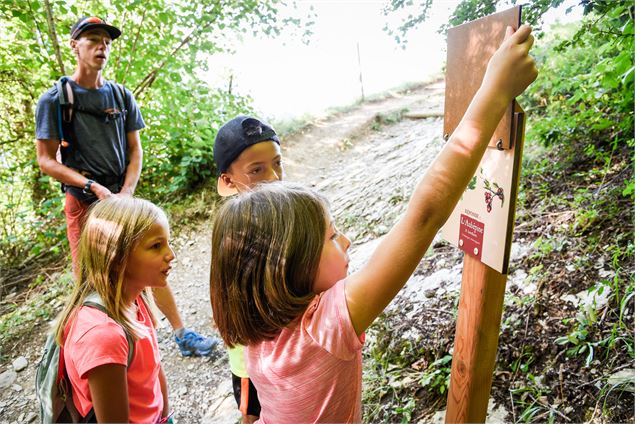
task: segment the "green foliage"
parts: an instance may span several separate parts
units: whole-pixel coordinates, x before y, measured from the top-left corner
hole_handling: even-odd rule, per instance
[[[580,27],[571,25],[552,32],[534,52],[541,74],[537,81],[530,87],[522,100],[532,115],[532,123],[526,136],[531,139],[537,139],[547,146],[569,143],[583,144],[585,152],[589,157],[605,161],[618,144],[633,146],[633,31],[632,10],[624,6],[618,6],[599,15],[594,14],[587,16]]]
[[[377,113],[374,118],[373,122],[370,127],[372,131],[377,131],[381,130],[382,126],[388,125],[392,125],[399,122],[403,119],[403,115],[409,110],[403,109],[401,110],[395,111],[387,113]]]
[[[60,310],[63,304],[62,300],[70,291],[73,285],[71,273],[61,274],[58,280],[54,281],[45,289],[38,289],[34,291],[30,297],[20,304],[16,303],[10,304],[10,312],[0,315],[0,346],[8,348],[10,343],[20,339],[30,332],[37,326],[50,321]],[[41,285],[44,275],[35,280],[31,285],[34,289]],[[0,351],[0,356],[5,353]]]
[[[411,328],[408,322],[404,327],[403,312],[391,311],[387,316],[382,315],[367,331],[366,348],[364,352],[364,361],[362,399],[364,410],[364,422],[418,422],[422,416],[422,412],[445,401],[449,387],[452,355],[447,352],[448,347],[444,338],[439,339],[431,334],[405,337],[395,335],[402,333],[405,327]],[[445,330],[439,330],[443,335]]]
[[[626,320],[625,311],[632,310],[635,303],[635,277],[624,275],[620,266],[615,269],[615,275],[609,279],[603,279],[587,290],[587,301],[580,304],[578,313],[574,319],[566,319],[564,324],[571,324],[571,331],[567,334],[556,339],[554,343],[568,347],[566,353],[570,357],[585,355],[585,367],[589,366],[595,357],[599,356],[605,361],[613,357],[621,357],[617,353],[623,353],[632,360],[635,360],[635,338],[630,327],[633,323]],[[599,305],[597,300],[603,295],[607,295],[607,302]],[[600,314],[605,315],[600,321]],[[605,325],[605,320],[609,325]]]
[[[403,13],[402,23],[395,29],[391,28],[387,25],[383,28],[389,35],[393,36],[397,44],[406,43],[405,35],[412,29],[416,27],[427,19],[433,0],[424,0],[418,1],[415,5],[413,0],[391,0],[384,8],[384,15],[399,13]]]
[[[434,361],[426,370],[421,373],[421,378],[419,379],[419,383],[422,387],[426,387],[442,395],[447,392],[450,384],[451,368],[452,355],[448,354]]]
[[[455,8],[447,23],[440,26],[439,33],[446,33],[449,28],[477,19],[518,4],[522,4],[523,22],[531,24],[539,32],[543,15],[549,10],[559,6],[564,0],[532,0],[528,1],[510,0],[463,0]],[[410,31],[426,21],[434,0],[421,0],[417,2],[410,0],[391,0],[384,10],[384,14],[399,14],[403,18],[397,28],[387,26],[383,29],[393,37],[398,44],[403,44],[407,42],[405,36]],[[590,12],[596,2],[588,2],[592,4],[588,8]]]
[[[533,422],[544,422],[553,423],[557,417],[557,409],[550,405],[547,396],[551,391],[550,389],[541,384],[535,376],[528,374],[528,379],[530,382],[527,386],[511,389],[510,393],[512,397],[513,407],[519,411],[516,422],[528,423]]]
[[[495,12],[498,0],[465,0],[457,6],[449,20],[448,24],[441,26],[440,31],[444,33],[451,27],[456,26],[469,21],[480,18]]]
[[[139,190],[141,195],[156,200],[175,193],[190,192],[211,178],[215,173],[213,158],[213,141],[217,131],[223,123],[240,113],[250,113],[249,99],[235,97],[228,93],[216,91],[212,92],[198,81],[195,87],[193,82],[188,84],[179,84],[171,88],[175,95],[188,103],[175,109],[175,105],[165,101],[151,101],[144,117],[149,128],[143,132],[145,160],[144,171]],[[166,84],[165,90],[170,90],[170,84]]]
[[[406,424],[411,422],[413,410],[415,409],[416,404],[415,399],[411,398],[401,406],[398,406],[395,410],[396,414],[401,414],[402,416],[401,424]]]
[[[584,250],[573,265],[575,270],[584,267],[584,260],[598,248],[611,253],[613,277],[600,279],[586,291],[592,302],[582,302],[575,318],[568,318],[563,323],[570,327],[568,332],[554,341],[565,348],[568,357],[581,357],[587,368],[595,358],[605,361],[633,359],[635,343],[629,325],[624,323],[623,311],[633,307],[633,280],[627,265],[633,259],[632,226],[625,222],[624,207],[632,201],[635,189],[634,180],[624,174],[632,170],[634,141],[633,136],[633,6],[626,3],[588,2],[586,18],[579,24],[553,28],[533,52],[541,73],[539,78],[528,90],[521,101],[532,117],[527,134],[527,139],[538,141],[552,157],[543,160],[545,167],[531,162],[527,174],[553,175],[545,180],[544,192],[536,191],[541,187],[532,187],[537,199],[543,199],[543,209],[558,208],[572,211],[572,218],[557,237],[542,235],[535,240],[532,258],[541,259],[566,247],[555,241],[580,237],[579,247]],[[553,194],[554,171],[561,177],[578,181],[578,187],[561,197]],[[619,231],[612,234],[608,239],[597,234],[598,228],[616,220],[623,223]],[[608,294],[607,304],[596,305],[595,298]],[[559,157],[557,169],[548,170],[555,157]]]
[[[75,60],[68,45],[70,26],[81,16],[98,15],[120,28],[123,34],[114,43],[104,77],[125,84],[135,95],[147,125],[141,136],[145,154],[138,194],[160,202],[173,201],[197,188],[214,174],[212,150],[214,137],[221,123],[239,113],[250,113],[250,99],[207,85],[205,76],[209,55],[226,50],[246,31],[267,36],[310,28],[311,16],[299,17],[290,12],[283,16],[279,9],[287,3],[279,0],[229,2],[201,1],[134,0],[127,2],[83,0],[34,2],[9,0],[0,3],[0,107],[4,111],[0,116],[0,184],[11,189],[0,191],[0,273],[6,275],[7,269],[21,269],[24,258],[64,250],[65,236],[59,184],[41,174],[35,160],[34,137],[34,113],[37,100],[60,76],[73,74]]]

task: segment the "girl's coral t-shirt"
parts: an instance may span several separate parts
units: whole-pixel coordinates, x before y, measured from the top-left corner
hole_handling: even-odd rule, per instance
[[[105,364],[119,364],[128,366],[128,343],[123,328],[106,314],[92,307],[82,306],[73,322],[69,323],[66,328],[64,348],[65,367],[72,386],[73,401],[80,414],[85,416],[93,406],[88,383],[88,374],[90,370]],[[156,332],[146,306],[139,296],[135,302],[138,307],[137,318],[140,324],[147,329],[147,336],[135,342],[133,357],[127,372],[128,394],[129,400],[129,422],[154,423],[162,415],[163,399],[159,380],[160,358]]]
[[[262,409],[259,422],[268,423],[361,422],[361,398],[362,364],[361,351],[365,335],[357,336],[352,325],[346,302],[344,279],[328,290],[315,297],[301,318],[282,330],[275,339],[263,341],[247,347],[246,352],[248,373],[257,390]]]

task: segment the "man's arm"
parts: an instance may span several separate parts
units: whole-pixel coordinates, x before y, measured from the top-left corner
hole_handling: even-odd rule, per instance
[[[185,327],[180,315],[178,309],[174,295],[169,285],[162,287],[156,287],[152,288],[153,297],[158,308],[165,316],[174,330],[178,330]]]
[[[59,144],[56,140],[50,140],[36,139],[36,152],[38,164],[42,172],[69,186],[82,187],[88,182],[88,178],[59,162],[56,157]],[[109,189],[96,182],[91,185],[91,191],[100,199],[108,197],[112,194]]]
[[[127,132],[127,145],[129,158],[129,162],[126,171],[126,175],[124,183],[119,195],[132,196],[139,180],[142,166],[143,152],[140,140],[139,131],[135,131]]]

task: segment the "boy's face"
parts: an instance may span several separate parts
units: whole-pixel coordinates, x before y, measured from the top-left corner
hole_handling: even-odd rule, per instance
[[[248,190],[261,182],[266,182],[282,180],[284,176],[280,147],[276,142],[270,141],[264,141],[253,145],[244,150],[232,163],[227,171],[220,176],[226,186],[239,192]]]

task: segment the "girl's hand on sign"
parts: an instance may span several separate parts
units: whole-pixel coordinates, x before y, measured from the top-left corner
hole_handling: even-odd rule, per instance
[[[536,78],[538,74],[533,58],[529,56],[529,52],[534,42],[534,38],[531,34],[532,28],[528,25],[522,25],[516,32],[508,25],[504,41],[489,61],[482,85],[482,89],[493,90],[501,96],[501,100],[506,103],[522,93]]]

